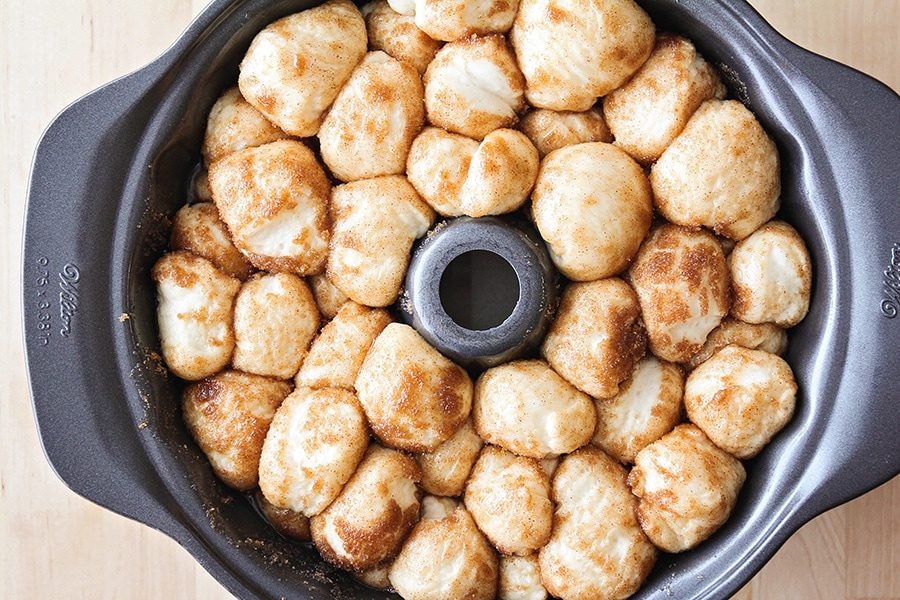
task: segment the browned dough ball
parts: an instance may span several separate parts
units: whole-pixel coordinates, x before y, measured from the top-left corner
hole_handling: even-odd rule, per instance
[[[353,476],[347,483],[340,495],[321,514],[311,517],[311,529],[314,543],[325,560],[342,568],[358,572],[367,570],[394,557],[407,535],[418,520],[420,507],[416,484],[420,477],[418,465],[412,457],[404,453],[372,444]]]
[[[614,140],[601,111],[596,108],[581,112],[557,111],[546,109],[536,109],[529,112],[519,122],[518,127],[532,142],[539,152],[542,158],[554,150],[582,143],[599,142],[610,143]]]
[[[383,51],[397,59],[411,64],[420,75],[424,73],[443,43],[432,38],[415,24],[415,16],[401,14],[395,11],[386,0],[376,0],[363,6],[362,11],[366,23],[370,48]]]
[[[324,4],[283,18],[270,24],[254,38],[240,65],[239,86],[243,95],[250,103],[287,133],[299,137],[309,137],[317,134],[323,115],[366,52],[367,38],[365,23],[357,6],[348,0],[330,0]]]
[[[631,464],[640,450],[672,430],[681,420],[683,409],[684,376],[679,366],[648,355],[638,362],[631,376],[620,387],[619,393],[609,399],[596,401],[598,424],[592,442],[618,461]]]
[[[649,16],[633,0],[522,0],[510,36],[521,69],[527,82],[526,95],[531,106],[556,110],[581,111],[590,109],[600,96],[604,96],[627,81],[649,57],[654,44],[655,28]]]
[[[331,193],[331,184],[312,151],[300,141],[283,140],[231,153],[212,165],[209,174],[211,190],[221,218],[227,225],[235,244],[257,268],[275,272],[292,272],[301,276],[315,274],[323,271],[328,252],[329,232],[328,204]]]
[[[597,142],[569,146],[550,153],[542,161],[532,197],[533,218],[555,264],[562,274],[575,281],[591,281],[617,275],[627,268],[650,228],[653,211],[651,189],[646,176],[640,166],[624,152],[611,144]]]
[[[703,102],[711,98],[725,98],[726,90],[714,68],[699,54],[691,41],[684,37],[668,33],[658,35],[653,53],[631,80],[605,97],[603,101],[604,115],[617,145],[643,164],[655,162],[676,136],[681,132],[692,115]]]
[[[215,473],[227,485],[244,493],[257,487],[260,456],[264,440],[276,411],[291,390],[289,383],[232,370],[227,370],[189,385],[185,388],[182,399],[183,418],[192,436],[209,460]]]
[[[201,151],[206,166],[232,152],[255,146],[261,145],[289,137],[287,134],[270,121],[244,98],[236,86],[225,91],[217,100],[210,111]]]
[[[690,227],[704,226],[725,237],[736,241],[745,238],[775,215],[780,205],[781,182],[778,149],[752,113],[737,100],[708,100],[697,109],[684,128],[653,166],[650,177],[657,209],[669,222]]]
[[[729,316],[724,318],[720,325],[709,334],[707,341],[701,349],[681,365],[688,371],[691,371],[714,355],[718,351],[727,346],[733,344],[756,350],[760,350],[781,356],[787,348],[788,340],[787,332],[782,328],[770,323],[756,324],[749,324]]]
[[[261,512],[273,528],[281,535],[291,540],[301,542],[312,542],[309,518],[301,513],[287,509],[279,508],[275,506],[265,498],[261,491],[257,489],[254,498]]]
[[[449,598],[465,598],[469,600],[490,600],[495,597],[498,579],[498,558],[495,551],[476,525],[468,511],[460,506],[445,516],[441,510],[430,518],[427,514],[415,527],[389,570],[390,582],[404,600],[445,600]]]
[[[373,432],[386,445],[412,452],[431,452],[457,432],[466,422],[472,407],[473,384],[466,371],[431,347],[411,326],[391,322],[374,341],[359,371],[355,386]]]
[[[756,456],[787,423],[793,415],[796,403],[797,385],[788,362],[773,354],[732,345],[721,350],[691,373],[686,381],[684,401],[688,416],[716,445],[742,460]]]
[[[552,493],[556,505],[551,540],[540,550],[539,559],[543,584],[552,596],[565,600],[619,599],[628,597],[640,588],[656,561],[657,550],[642,531],[636,516],[637,500],[626,484],[627,472],[621,465],[597,448],[589,446],[563,458],[553,478]]]
[[[226,225],[221,220],[213,202],[200,202],[192,205],[186,205],[177,211],[173,219],[170,243],[173,250],[188,250],[211,261],[217,267],[229,275],[238,279],[245,280],[253,273],[253,267],[240,251],[233,244]]]
[[[416,458],[422,470],[422,479],[419,486],[427,493],[447,497],[461,496],[466,482],[483,446],[483,441],[475,430],[470,418],[453,436],[441,444],[432,452],[416,454]]]
[[[557,315],[542,345],[541,352],[555,371],[577,388],[595,398],[608,398],[618,393],[620,383],[630,376],[635,364],[645,353],[647,340],[637,296],[628,284],[617,277],[590,282],[570,284],[563,292]]]
[[[184,250],[178,250],[165,255],[156,262],[151,271],[151,277],[157,287],[157,318],[163,358],[171,373],[185,380],[200,380],[223,369],[231,359],[235,344],[233,323],[234,301],[242,282],[225,274],[206,259]]]
[[[728,519],[735,505],[746,474],[741,462],[712,443],[699,428],[691,424],[678,426],[670,433],[643,449],[637,456],[628,480],[634,494],[640,498],[638,517],[644,531],[657,547],[667,552],[680,552],[693,548],[706,539]]]
[[[803,320],[809,309],[812,281],[811,259],[803,239],[795,229],[783,221],[771,221],[737,244],[729,257],[734,293],[733,316],[749,323],[771,323],[784,328],[793,327]]]
[[[628,273],[628,278],[639,298],[652,352],[662,359],[674,362],[683,362],[700,350],[712,330],[716,328],[728,313],[731,305],[730,276],[722,248],[716,237],[706,230],[695,230],[666,223],[655,228],[644,242]]]
[[[550,538],[554,507],[550,497],[550,479],[537,459],[519,456],[495,446],[487,446],[482,450],[466,484],[464,502],[479,528],[503,555],[527,555],[541,548]]]
[[[452,41],[475,35],[484,35],[507,32],[513,24],[519,4],[518,0],[415,0],[415,23],[435,40]]]

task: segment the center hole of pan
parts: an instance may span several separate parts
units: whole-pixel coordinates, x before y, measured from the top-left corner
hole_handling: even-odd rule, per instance
[[[448,264],[441,277],[439,293],[442,306],[447,314],[458,326],[474,331],[482,331],[494,328],[504,323],[514,311],[519,300],[520,290],[518,277],[512,265],[502,256],[486,250],[472,250],[459,255]]]

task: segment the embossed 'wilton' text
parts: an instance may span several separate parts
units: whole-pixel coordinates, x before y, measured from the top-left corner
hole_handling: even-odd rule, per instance
[[[892,319],[896,317],[900,311],[900,243],[895,243],[892,249],[892,257],[890,266],[884,272],[883,288],[884,293],[887,297],[881,302],[881,311],[884,316]]]
[[[78,284],[80,280],[80,272],[77,266],[70,263],[66,265],[59,274],[59,285],[60,289],[59,298],[60,317],[61,321],[60,334],[64,337],[68,337],[72,329],[72,320],[77,312],[79,299],[78,292]]]

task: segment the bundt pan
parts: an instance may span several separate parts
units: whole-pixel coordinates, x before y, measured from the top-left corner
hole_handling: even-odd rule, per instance
[[[161,367],[150,267],[165,249],[170,218],[184,200],[196,164],[207,113],[219,93],[237,79],[237,65],[255,33],[275,19],[313,5],[305,0],[221,0],[213,1],[166,53],[143,69],[102,88],[71,105],[48,128],[36,152],[28,198],[23,260],[24,328],[34,410],[46,456],[60,478],[77,493],[109,509],[163,531],[180,543],[231,592],[242,598],[389,598],[323,563],[313,548],[280,539],[255,511],[252,502],[219,483],[180,420],[180,384]],[[748,4],[735,0],[638,0],[661,29],[687,34],[726,77],[733,94],[752,109],[777,142],[783,161],[783,216],[805,237],[815,265],[811,312],[791,333],[787,356],[801,387],[794,419],[757,458],[747,462],[748,478],[735,511],[726,525],[698,549],[676,556],[664,555],[636,598],[727,598],[744,585],[800,526],[820,513],[872,489],[900,472],[900,388],[896,367],[900,349],[900,171],[895,164],[900,152],[900,99],[892,90],[863,74],[800,49],[776,33]]]

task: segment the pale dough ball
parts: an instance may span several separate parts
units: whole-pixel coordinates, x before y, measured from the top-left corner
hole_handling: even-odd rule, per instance
[[[538,175],[539,163],[538,152],[524,134],[511,129],[498,129],[491,132],[479,143],[464,136],[447,132],[438,128],[426,128],[414,142],[408,158],[407,171],[410,182],[430,205],[443,216],[456,216],[467,215],[473,217],[504,214],[515,211],[526,202]]]
[[[336,187],[332,194],[330,210],[333,227],[327,270],[329,280],[351,299],[360,304],[375,307],[385,307],[396,301],[405,277],[413,242],[429,230],[436,217],[431,208],[422,200],[409,182],[403,176],[387,176],[373,179],[356,181]]]
[[[598,142],[611,143],[613,138],[600,110],[593,108],[582,112],[558,111],[546,109],[536,109],[529,112],[521,119],[518,127],[533,143],[542,158],[554,150],[582,143]]]
[[[243,492],[251,491],[257,486],[260,455],[265,437],[276,411],[291,390],[290,384],[264,377],[228,370],[188,385],[183,392],[182,401],[183,418],[192,436],[209,460],[216,474],[226,485]]]
[[[292,272],[302,276],[316,274],[323,270],[328,251],[329,231],[328,208],[331,186],[326,174],[312,152],[301,141],[283,140],[229,154],[212,165],[209,174],[212,193],[221,218],[227,225],[235,244],[256,267],[269,271]]]
[[[672,362],[682,362],[694,355],[705,343],[710,332],[717,327],[729,311],[731,303],[730,276],[722,248],[715,236],[703,229],[694,230],[670,224],[664,224],[654,229],[644,243],[629,270],[629,279],[639,299],[651,351],[659,357]]]
[[[334,285],[327,277],[326,273],[319,273],[308,278],[307,280],[313,294],[320,313],[324,320],[330,320],[334,318],[344,303],[350,299]]]
[[[394,557],[407,535],[418,520],[420,507],[416,484],[420,476],[418,465],[409,455],[372,444],[353,476],[347,483],[340,495],[322,513],[311,518],[311,529],[314,543],[325,560],[339,567],[359,572],[369,569]]]
[[[532,196],[534,221],[549,250],[552,260],[563,275],[575,281],[590,281],[617,275],[625,269],[636,253],[650,228],[653,210],[650,184],[641,167],[623,151],[610,144],[597,142],[569,146],[550,153],[543,159]]]
[[[165,255],[156,262],[151,271],[157,294],[157,318],[163,359],[172,373],[185,380],[200,380],[221,370],[230,362],[235,344],[233,324],[234,300],[241,287],[240,281],[225,274],[206,259],[184,250],[178,250]]]
[[[657,37],[653,53],[631,80],[605,97],[603,101],[604,116],[617,145],[644,165],[656,161],[672,141],[684,128],[689,119],[703,102],[712,98],[724,99],[727,90],[713,67],[699,54],[691,41],[679,35],[664,33]]]
[[[465,598],[469,600],[490,600],[495,597],[498,579],[498,558],[493,548],[478,528],[467,510],[461,506],[443,518],[422,519],[414,528],[389,570],[389,578],[397,592],[406,600],[445,600],[449,598]]]
[[[421,488],[428,493],[440,496],[451,497],[461,495],[472,468],[483,446],[483,441],[476,432],[470,418],[455,434],[431,452],[417,454],[416,458],[422,470]]]
[[[261,145],[289,137],[286,133],[276,126],[254,107],[244,99],[237,87],[232,87],[224,92],[216,101],[209,113],[201,153],[207,166],[228,154],[249,147]]]
[[[185,205],[177,211],[173,219],[170,244],[173,250],[188,250],[211,261],[214,265],[229,275],[245,281],[253,271],[252,265],[233,244],[226,226],[220,219],[215,205],[211,202],[200,202],[192,205]]]
[[[787,331],[771,323],[749,324],[729,316],[724,318],[720,325],[709,334],[707,341],[699,351],[681,365],[690,372],[724,347],[733,344],[756,350],[760,350],[781,356],[787,348],[788,340]]]
[[[363,7],[370,48],[383,51],[398,60],[405,61],[414,67],[420,75],[424,73],[443,43],[432,38],[415,24],[415,16],[401,14],[395,11],[386,0],[376,0]]]
[[[240,65],[239,87],[246,100],[287,133],[299,137],[310,137],[318,132],[322,117],[367,51],[367,37],[365,23],[357,6],[348,0],[330,0],[324,4],[283,18],[269,25],[254,38]]]
[[[645,533],[663,551],[676,553],[693,548],[706,539],[728,519],[736,503],[738,494],[747,475],[741,462],[712,443],[697,426],[687,424],[678,426],[670,433],[645,448],[638,454],[628,480],[634,494],[640,498],[638,517]]]
[[[556,110],[583,111],[590,109],[600,96],[604,96],[627,81],[649,57],[655,41],[655,28],[649,16],[633,0],[521,0],[518,14],[510,33],[510,40],[527,83],[526,96],[532,106]]]
[[[278,508],[268,501],[258,488],[254,495],[257,505],[270,525],[281,535],[291,540],[299,542],[311,542],[310,522],[308,517],[298,512],[288,509]]]
[[[449,131],[479,140],[495,129],[510,127],[517,122],[518,114],[525,111],[524,80],[512,51],[503,35],[490,35],[483,37],[468,37],[445,45],[437,54],[424,75],[426,112],[429,123]]]
[[[589,442],[596,424],[596,413],[592,400],[561,377],[543,360],[521,360],[504,364],[487,370],[477,379],[473,412],[474,425],[479,435],[488,443],[497,445],[511,452],[524,456],[541,459],[571,452]]]
[[[734,293],[733,316],[749,323],[772,323],[784,328],[794,327],[805,317],[809,309],[812,280],[811,260],[803,239],[795,229],[783,221],[771,221],[737,244],[729,257]]]
[[[541,580],[538,556],[536,553],[526,556],[501,556],[499,564],[499,582],[497,600],[547,600],[548,594]]]
[[[431,452],[452,436],[463,426],[472,408],[473,383],[466,371],[442,355],[428,344],[414,329],[404,324],[390,323],[374,341],[360,369],[355,385],[370,425],[376,436],[389,446],[413,452]]]
[[[652,355],[647,355],[637,363],[631,376],[620,387],[619,393],[609,399],[596,401],[598,417],[596,429],[592,443],[620,462],[631,464],[640,450],[669,432],[680,422],[683,408],[684,374],[677,365],[663,361]]]
[[[335,177],[345,182],[387,175],[397,175],[404,173],[407,154],[413,140],[424,126],[425,112],[423,101],[424,89],[419,73],[410,65],[393,58],[381,51],[375,51],[367,54],[341,90],[324,120],[318,134],[322,159]]]
[[[236,342],[232,363],[235,368],[251,373],[285,379],[294,377],[305,357],[310,344],[319,327],[320,317],[312,294],[304,280],[292,273],[258,275],[245,282],[236,298],[234,312],[234,326]]]
[[[635,364],[645,353],[648,338],[642,322],[638,299],[633,290],[621,279],[612,278],[590,282],[570,284],[563,292],[556,319],[551,325],[540,351],[553,369],[578,389],[595,398],[608,398],[618,393],[620,383],[630,376]]]
[[[191,189],[197,202],[212,202],[212,195],[209,187],[208,170],[206,167],[200,167],[193,178]]]
[[[550,497],[550,480],[537,459],[519,456],[495,446],[487,446],[481,452],[466,485],[464,500],[466,506],[479,528],[503,555],[527,555],[541,548],[550,538],[554,507]]]
[[[318,389],[297,388],[284,401],[275,415],[263,446],[259,472],[259,484],[263,494],[274,506],[313,516],[325,509],[338,495],[361,461],[369,442],[369,436],[363,411],[355,395],[348,391],[334,388]]]
[[[741,459],[753,458],[786,425],[793,415],[796,402],[797,386],[790,366],[781,358],[773,354],[732,345],[721,350],[693,371],[686,380],[684,401],[688,417],[718,446]]]
[[[415,0],[415,23],[433,39],[451,42],[469,36],[482,36],[494,33],[506,33],[512,26],[519,4],[518,0]]]
[[[735,240],[743,239],[772,218],[779,208],[781,189],[779,155],[774,143],[751,112],[737,100],[708,100],[701,105],[652,168],[650,178],[658,211],[670,222],[691,227],[705,226],[722,236]]]
[[[627,473],[621,465],[595,447],[588,446],[564,458],[556,471],[552,483],[553,500],[557,503],[551,539],[540,551],[539,559],[543,584],[552,596],[566,600],[626,598],[638,590],[655,563],[658,551],[642,531],[636,516],[637,500],[626,484]]]
[[[392,589],[388,574],[389,574],[390,560],[375,566],[361,572],[351,572],[351,575],[357,580],[369,587],[378,590],[391,591]]]
[[[295,379],[297,385],[311,388],[326,387],[338,387],[353,391],[358,372],[366,355],[374,340],[393,319],[384,309],[372,309],[350,301],[344,304],[334,318],[322,328],[318,336],[314,339]]]
[[[405,16],[415,16],[416,8],[416,4],[415,0],[388,0],[388,3],[391,8],[398,13]]]

